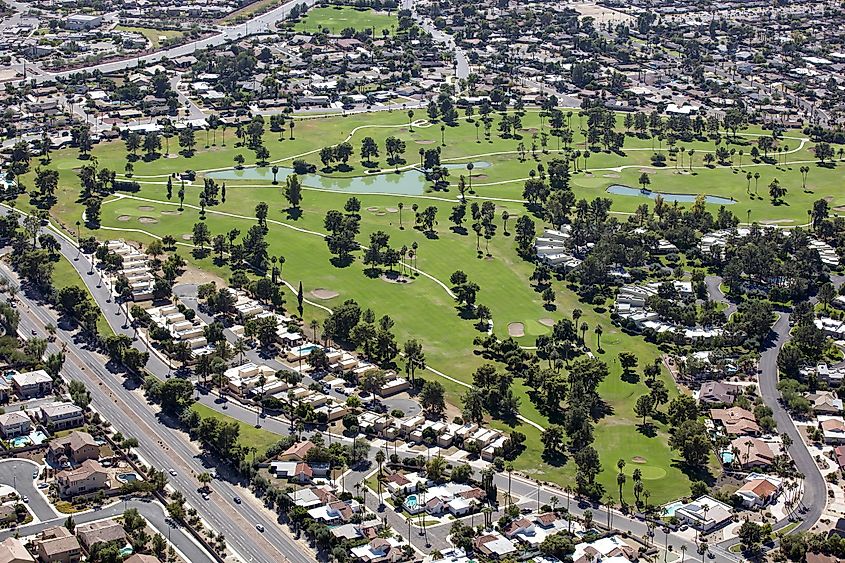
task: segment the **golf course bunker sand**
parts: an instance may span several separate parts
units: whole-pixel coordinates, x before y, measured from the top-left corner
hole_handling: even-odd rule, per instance
[[[632,463],[639,464],[643,464],[648,463],[646,459],[640,456],[634,456],[631,460]]]
[[[187,234],[182,234],[181,237],[184,240],[189,241],[193,240],[193,236],[194,235],[190,234],[185,233]]]
[[[620,178],[620,175],[615,173],[609,173],[607,174],[603,174],[603,177],[608,178],[612,178],[616,179]]]
[[[521,337],[525,335],[524,324],[519,322],[515,322],[508,325],[508,332],[509,336],[514,337]]]
[[[328,300],[336,297],[340,294],[337,292],[322,288],[317,288],[309,292],[315,298],[322,300]]]
[[[380,208],[378,207],[367,207],[366,209],[368,212],[375,213],[380,211]]]
[[[166,210],[159,212],[163,215],[177,216],[182,214],[182,212],[177,210]]]
[[[131,216],[127,215],[121,215],[116,219],[119,221],[125,222],[131,220],[132,218]]]
[[[436,142],[432,140],[416,140],[415,143],[418,144],[424,145],[433,144]]]
[[[479,180],[483,180],[488,178],[489,177],[485,174],[474,174],[473,173],[472,178]]]
[[[138,219],[140,223],[145,224],[154,224],[159,222],[158,219],[151,217],[145,216],[143,216]]]
[[[386,212],[391,213],[396,213],[398,212],[398,208],[391,207],[387,207],[386,209],[385,207]]]
[[[154,211],[155,209],[154,207],[146,205],[143,205],[138,207],[138,210],[143,211]]]
[[[555,323],[554,319],[548,318],[540,318],[538,322],[543,325],[549,327],[553,327]]]

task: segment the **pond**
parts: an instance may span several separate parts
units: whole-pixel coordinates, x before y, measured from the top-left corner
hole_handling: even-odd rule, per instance
[[[315,174],[299,175],[303,186],[321,189],[359,193],[380,193],[404,195],[422,195],[430,184],[423,173],[416,169],[411,169],[397,173],[390,171],[360,177],[344,178],[333,178]],[[255,180],[272,182],[273,178],[272,167],[250,167],[239,170],[230,169],[208,172],[204,176],[218,180]],[[289,175],[294,172],[291,168],[279,167],[277,180],[281,185]],[[479,169],[491,166],[490,162],[474,162],[474,168]],[[450,164],[445,167],[452,169],[465,169],[465,164]]]
[[[664,201],[668,202],[691,203],[695,201],[699,194],[667,193],[644,190],[619,184],[615,184],[608,187],[606,191],[611,194],[618,195],[643,197],[655,200],[658,196],[662,197]],[[710,195],[705,195],[705,202],[710,204],[725,205],[731,205],[737,203],[734,199]]]

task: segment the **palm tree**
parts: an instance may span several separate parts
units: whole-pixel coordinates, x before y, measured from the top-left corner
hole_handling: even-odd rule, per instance
[[[295,124],[292,118],[291,121],[289,123],[290,137],[289,137],[292,141],[294,138],[294,132]]]
[[[597,351],[601,351],[602,350],[601,345],[601,341],[600,343],[602,332],[603,334],[603,329],[600,325],[596,325],[594,331],[597,337]]]
[[[412,120],[414,115],[414,111],[410,108],[407,113],[409,126],[409,132],[413,132],[412,124]]]
[[[402,221],[402,211],[404,207],[404,206],[403,202],[399,202],[397,206],[399,214],[399,216],[400,230],[404,230],[404,227]]]
[[[582,323],[580,328],[582,333],[581,339],[582,343],[585,343],[585,335],[586,333],[589,329],[588,323],[586,321]]]
[[[316,319],[312,319],[309,324],[310,328],[312,329],[314,341],[318,343],[317,330],[320,325],[319,321]]]
[[[684,563],[685,559],[685,554],[687,550],[687,549],[686,545],[681,545],[680,549],[681,553],[681,559],[680,563]]]
[[[511,486],[511,481],[512,473],[514,469],[513,463],[507,462],[505,465],[505,470],[508,475],[508,491],[507,495],[508,499],[508,506],[512,505]]]
[[[470,163],[468,163],[466,167],[468,171],[469,187],[469,192],[473,194],[472,185],[472,170],[474,169],[474,165],[471,161]]]
[[[378,464],[379,468],[379,475],[377,481],[379,501],[379,506],[383,506],[382,493],[382,478],[383,464],[385,460],[385,455],[383,450],[379,449],[376,454],[375,458]]]
[[[239,355],[239,363],[243,365],[243,360],[244,354],[247,349],[246,341],[241,337],[239,337],[233,346],[233,352]]]

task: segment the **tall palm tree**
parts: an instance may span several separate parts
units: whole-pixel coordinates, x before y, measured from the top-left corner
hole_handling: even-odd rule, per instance
[[[507,462],[505,465],[505,470],[508,475],[508,491],[507,495],[508,499],[508,506],[510,506],[514,503],[512,502],[511,487],[511,480],[514,467],[512,462]]]
[[[318,342],[317,331],[320,325],[319,321],[316,319],[312,319],[309,324],[309,325],[312,330],[313,334],[314,342]]]
[[[603,329],[601,325],[596,325],[594,331],[597,337],[597,351],[601,351],[602,350],[601,345],[601,336],[603,333]]]
[[[239,363],[243,364],[244,353],[247,349],[247,345],[245,339],[241,337],[239,337],[233,346],[233,352],[239,355]]]

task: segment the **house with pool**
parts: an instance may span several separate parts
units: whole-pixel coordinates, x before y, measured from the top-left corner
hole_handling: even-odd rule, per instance
[[[405,499],[402,505],[406,512],[413,515],[424,512],[432,516],[438,516],[448,514],[459,517],[469,514],[479,506],[479,499],[478,492],[484,493],[477,487],[456,483],[446,483],[442,485],[437,485],[422,491],[409,494]]]

